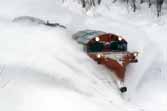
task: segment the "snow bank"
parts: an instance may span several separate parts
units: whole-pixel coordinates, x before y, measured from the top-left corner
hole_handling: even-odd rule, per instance
[[[60,1],[50,0],[40,1],[42,0],[5,0],[7,1],[1,1],[0,7],[5,10],[0,10],[0,27],[1,31],[0,36],[0,67],[0,99],[0,109],[4,111],[37,111],[35,110],[46,111],[57,110],[64,111],[68,110],[101,111],[124,111],[144,109],[145,110],[151,110],[154,108],[157,110],[166,110],[165,101],[166,103],[166,95],[162,92],[166,92],[166,56],[166,41],[165,37],[166,33],[165,16],[159,19],[155,18],[149,11],[141,15],[142,10],[136,13],[131,13],[127,7],[117,7],[121,4],[110,4],[108,0],[105,1],[101,7],[95,7],[87,13],[76,3],[70,4],[70,1],[66,2],[62,5]],[[71,39],[71,35],[77,31],[84,29],[88,29],[101,30],[107,32],[111,32],[122,36],[129,41],[129,51],[139,51],[139,63],[131,65],[127,68],[126,79],[126,83],[129,89],[126,97],[131,103],[123,100],[120,95],[116,87],[110,74],[112,73],[103,67],[98,65],[88,57],[82,50],[82,46],[80,46]],[[67,26],[67,30],[35,25],[23,25],[11,22],[14,18],[19,16],[32,16],[47,20],[53,20]],[[141,108],[135,106],[131,106],[132,104],[139,105]],[[154,105],[158,100],[159,104]]]
[[[38,110],[43,111],[47,110],[49,111],[54,110],[67,111],[83,110],[92,111],[111,110],[111,109],[120,111],[123,110],[129,110],[130,105],[127,106],[127,102],[123,101],[114,83],[110,74],[113,74],[102,66],[99,66],[86,55],[82,50],[81,46],[74,42],[71,37],[71,33],[61,29],[44,27],[40,26],[21,25],[13,23],[8,24],[1,24],[0,29],[1,29],[0,46],[1,53],[0,58],[1,67],[0,86],[0,95],[1,99],[0,102],[1,104],[0,109],[7,111],[13,110],[14,111],[34,111]],[[132,107],[133,110],[136,109]]]

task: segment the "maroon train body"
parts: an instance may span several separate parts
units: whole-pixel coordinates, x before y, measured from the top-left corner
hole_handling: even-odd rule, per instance
[[[120,51],[121,50],[112,50],[109,44],[114,41],[124,41],[124,43],[128,43],[122,37],[112,34],[102,34],[104,35],[99,35],[99,36],[94,38],[90,40],[86,46],[89,51],[88,47],[89,49],[90,44],[93,44],[98,41],[104,44],[105,44],[103,50],[101,51],[95,52],[87,51],[87,53],[93,60],[97,61],[98,64],[102,64],[106,66],[108,68],[115,72],[116,76],[122,81],[124,81],[125,74],[126,68],[126,67],[129,63],[133,63],[137,62],[137,58],[138,52],[128,52],[126,47],[125,49]]]

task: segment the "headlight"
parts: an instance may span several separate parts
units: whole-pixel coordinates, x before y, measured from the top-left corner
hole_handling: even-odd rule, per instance
[[[101,58],[101,55],[99,54],[97,54],[97,58]]]
[[[122,41],[122,37],[118,37],[118,40],[121,41]]]
[[[97,37],[95,39],[97,42],[101,40],[99,39],[101,38]]]
[[[139,55],[138,54],[136,51],[134,54],[135,57]]]

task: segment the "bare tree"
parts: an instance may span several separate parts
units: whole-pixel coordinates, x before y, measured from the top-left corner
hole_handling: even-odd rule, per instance
[[[98,5],[100,5],[102,0],[98,0]]]
[[[149,9],[151,6],[151,0],[146,0],[148,1]],[[145,2],[147,1],[145,0],[140,0],[140,4],[144,3]]]
[[[150,8],[152,4],[151,1],[152,0],[148,0],[149,4],[148,2],[149,6],[149,8]]]
[[[90,5],[92,6],[96,6],[95,0],[90,0]]]
[[[140,0],[141,5],[144,1],[145,0]]]
[[[132,4],[133,12],[137,11],[136,10],[136,0],[131,0]]]
[[[164,0],[153,0],[155,1],[151,0],[141,0],[139,1],[141,4],[145,2],[148,3],[149,8],[153,5],[151,4],[155,4],[157,13],[158,18],[159,17],[161,13],[163,2],[164,4]],[[96,5],[100,5],[102,1],[103,0],[80,0],[83,8],[86,8],[86,10],[90,9],[91,7],[95,7]],[[133,10],[133,12],[136,12],[137,7],[136,4],[136,0],[121,0],[121,1],[125,2],[131,6]],[[115,2],[120,0],[113,0],[112,0],[113,2],[114,3]]]
[[[86,6],[86,1],[85,0],[81,0],[82,7],[85,8]]]
[[[94,7],[98,4],[99,6],[101,4],[102,0],[80,0],[83,8],[90,9],[88,8]]]
[[[162,7],[164,0],[156,0],[157,13],[157,16],[160,16]]]

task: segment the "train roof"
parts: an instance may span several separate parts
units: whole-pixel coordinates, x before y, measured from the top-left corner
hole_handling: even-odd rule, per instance
[[[85,45],[86,44],[92,39],[100,35],[107,34],[107,33],[102,31],[88,30],[82,30],[84,31],[80,31],[76,33],[72,36],[72,38],[80,43]]]

